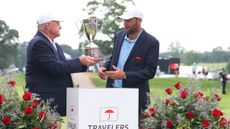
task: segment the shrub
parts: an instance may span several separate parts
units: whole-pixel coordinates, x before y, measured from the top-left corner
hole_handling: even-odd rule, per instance
[[[209,95],[205,96],[205,94],[201,91],[198,83],[194,80],[190,80],[186,87],[179,82],[174,85],[176,90],[174,95],[174,89],[170,87],[164,90],[168,95],[165,99],[158,96],[152,96],[154,99],[154,103],[148,107],[144,113],[141,120],[140,129],[219,129],[223,128],[230,129],[230,121],[226,118],[224,116],[222,112],[219,108],[218,103],[221,99],[221,97],[217,91],[211,91]]]
[[[52,100],[43,101],[39,101],[39,99],[38,95],[31,93],[26,88],[22,97],[19,96],[15,87],[16,87],[16,82],[12,80],[7,82],[7,83],[3,81],[0,85],[0,128],[3,129],[56,129],[60,128],[60,124],[62,120],[61,116],[57,113],[56,114],[55,110],[50,107]]]

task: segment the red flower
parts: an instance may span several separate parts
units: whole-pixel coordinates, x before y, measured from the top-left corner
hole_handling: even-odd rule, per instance
[[[218,117],[223,116],[223,114],[220,110],[216,109],[215,108],[212,112],[212,114],[214,118]]]
[[[225,128],[226,124],[228,123],[227,119],[226,119],[223,117],[221,118],[219,123],[221,127]]]
[[[145,119],[149,118],[149,114],[146,112],[145,112],[141,115],[141,119]]]
[[[182,99],[186,99],[187,97],[187,90],[183,90],[181,93],[181,97]]]
[[[166,126],[167,128],[171,128],[173,126],[173,122],[171,120],[167,120],[166,122]]]
[[[142,57],[138,56],[135,57],[136,61],[136,62],[140,62],[142,59]]]
[[[11,122],[11,118],[9,117],[4,117],[2,120],[3,124],[7,125]]]
[[[215,92],[214,96],[219,102],[221,99],[221,97],[217,94]]]
[[[202,120],[202,124],[204,128],[209,128],[210,126],[210,124],[208,120],[204,120],[203,122]]]
[[[169,95],[172,94],[172,89],[171,88],[168,88],[165,90]]]
[[[23,98],[26,102],[27,101],[31,100],[32,96],[32,93],[30,92],[25,92],[23,96]]]
[[[11,79],[8,83],[8,85],[12,87],[15,86],[16,82],[12,80]]]
[[[170,100],[168,99],[166,99],[166,105],[169,105],[170,104]]]
[[[39,104],[37,100],[33,100],[32,103],[33,107],[37,108],[37,107]]]
[[[55,122],[51,123],[49,129],[57,129],[57,124],[58,123]]]
[[[139,129],[144,129],[144,127],[142,126],[140,126]]]
[[[177,82],[174,86],[176,89],[180,89],[181,87],[181,82]]]
[[[46,113],[43,111],[42,110],[39,114],[39,119],[46,119]]]
[[[33,113],[34,111],[31,106],[27,106],[24,110],[24,113],[27,115],[29,115]]]
[[[156,110],[154,108],[150,108],[149,111],[151,116],[154,117],[156,114]]]
[[[0,104],[3,104],[4,100],[4,96],[2,95],[0,95]]]
[[[188,111],[190,112],[187,112],[187,116],[189,119],[193,119],[194,117],[194,115],[192,111]]]
[[[197,92],[196,94],[195,92],[194,98],[197,100],[203,97],[203,93],[199,92]]]
[[[174,108],[176,104],[173,100],[171,104],[173,108]]]

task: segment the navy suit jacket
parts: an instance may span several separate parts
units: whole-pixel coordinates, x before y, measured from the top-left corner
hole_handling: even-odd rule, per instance
[[[57,111],[60,115],[65,116],[66,114],[66,88],[69,87],[73,87],[73,85],[70,73],[85,71],[86,71],[87,67],[88,66],[81,65],[79,58],[72,59],[70,60],[66,60],[63,51],[60,46],[56,43],[57,50],[55,50],[55,49],[46,36],[44,36],[41,32],[37,32],[33,39],[29,42],[27,49],[26,72],[26,88],[28,88],[30,92],[37,93],[44,100],[51,98],[55,99],[51,106],[57,106]]]
[[[144,30],[143,31],[137,40],[126,61],[123,69],[125,73],[126,77],[127,78],[122,80],[123,88],[138,88],[139,90],[139,113],[147,108],[148,102],[148,98],[147,93],[150,92],[149,84],[149,80],[153,78],[155,75],[158,63],[159,49],[159,43],[157,39],[149,34]],[[121,31],[116,34],[115,35],[114,42],[114,46],[110,60],[104,64],[104,68],[105,67],[109,70],[113,70],[111,66],[113,65],[117,66],[120,52],[123,41],[126,34],[126,32],[125,31]],[[113,87],[112,85],[114,81],[113,79],[108,78],[106,85],[106,87]]]

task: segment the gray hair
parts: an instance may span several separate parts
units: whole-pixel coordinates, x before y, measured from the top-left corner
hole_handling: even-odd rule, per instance
[[[38,30],[40,31],[44,29],[44,24],[38,24],[37,27]]]

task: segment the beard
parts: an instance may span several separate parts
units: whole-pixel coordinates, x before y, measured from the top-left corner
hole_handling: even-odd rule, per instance
[[[131,27],[127,32],[127,34],[133,34],[137,32],[137,27],[135,26]]]
[[[136,24],[129,28],[131,29],[127,30],[127,34],[133,34],[137,32],[138,30],[137,25],[137,21]]]

